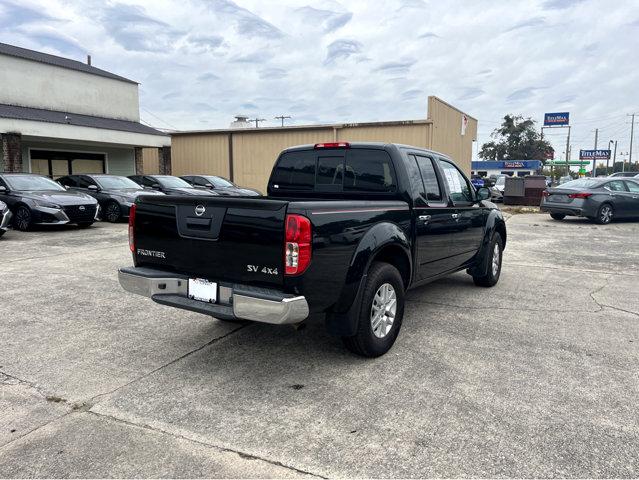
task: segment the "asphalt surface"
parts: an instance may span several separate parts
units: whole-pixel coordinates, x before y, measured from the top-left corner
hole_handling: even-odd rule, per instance
[[[624,222],[600,227],[581,220],[552,221],[547,215],[523,214],[508,219],[509,235],[501,281],[492,289],[477,288],[464,272],[410,292],[402,331],[394,348],[384,357],[370,360],[352,356],[315,321],[298,332],[290,327],[227,324],[198,314],[163,307],[120,290],[115,268],[130,264],[125,225],[97,224],[86,230],[72,228],[24,233],[9,231],[0,241],[0,477],[461,477],[639,477],[639,223]]]

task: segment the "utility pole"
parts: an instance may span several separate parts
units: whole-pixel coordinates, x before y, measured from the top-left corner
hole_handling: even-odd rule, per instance
[[[257,118],[257,117],[254,119],[248,119],[248,121],[255,122],[255,128],[259,128],[259,122],[263,122],[266,121],[266,120],[262,118]]]
[[[617,140],[615,140],[614,145],[613,165],[613,174],[614,172],[614,166],[616,162],[617,144]]]
[[[283,128],[284,124],[284,120],[286,119],[290,119],[291,117],[292,116],[281,115],[280,116],[276,116],[273,118],[278,119],[282,120],[281,121],[281,125]]]
[[[630,144],[629,161],[629,165],[631,164],[632,160],[632,150],[633,146],[634,130],[634,126],[635,114],[634,112],[631,116],[631,133]]]
[[[609,175],[608,168],[609,170],[609,166],[610,156],[609,154],[606,160],[606,176]],[[611,150],[611,146],[614,142],[613,140],[609,140],[608,150],[610,151]],[[614,161],[613,163],[613,171],[614,169]]]
[[[571,126],[568,126],[568,132],[566,144],[566,175],[569,176],[570,174],[570,168],[569,164],[570,156],[570,140]]]
[[[596,153],[598,141],[598,128],[595,129],[595,133],[594,150],[595,150],[593,158],[593,168],[591,177],[594,178],[596,177]]]

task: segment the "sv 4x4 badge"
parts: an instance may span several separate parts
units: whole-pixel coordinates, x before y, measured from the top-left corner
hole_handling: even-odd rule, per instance
[[[272,275],[277,275],[278,271],[277,267],[273,268],[269,267],[261,267],[258,265],[246,265],[247,269],[247,272],[252,273],[260,273]]]

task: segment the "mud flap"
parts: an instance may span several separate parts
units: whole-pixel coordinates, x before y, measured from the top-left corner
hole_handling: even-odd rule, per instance
[[[355,335],[357,328],[357,324],[360,314],[362,305],[362,297],[367,278],[367,274],[364,274],[361,279],[356,295],[352,304],[348,311],[343,313],[329,312],[326,316],[326,328],[328,333],[332,335],[349,337]]]

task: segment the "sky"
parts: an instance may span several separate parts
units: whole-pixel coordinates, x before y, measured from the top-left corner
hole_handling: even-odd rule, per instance
[[[572,159],[578,158],[579,149],[594,148],[595,128],[599,128],[599,148],[607,148],[609,140],[618,140],[618,159],[630,150],[630,113],[639,113],[639,0],[324,0],[320,1],[196,0],[112,1],[76,0],[0,0],[0,41],[83,61],[89,53],[95,66],[140,82],[140,111],[143,122],[159,128],[184,130],[226,128],[237,113],[266,119],[262,126],[278,126],[276,115],[291,115],[286,124],[307,124],[426,119],[428,95],[436,95],[479,120],[477,151],[506,114],[524,115],[542,123],[544,112],[570,112]],[[545,131],[560,157],[565,150],[566,130]],[[633,160],[639,160],[639,140],[633,145]],[[639,139],[639,114],[635,131]]]

